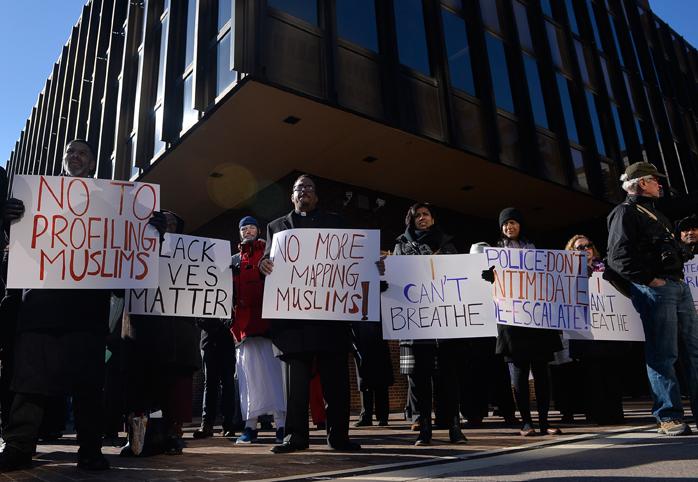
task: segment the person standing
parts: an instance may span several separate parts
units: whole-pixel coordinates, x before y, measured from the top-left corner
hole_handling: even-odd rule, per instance
[[[284,442],[272,448],[273,453],[280,454],[306,449],[309,445],[309,426],[308,417],[309,389],[314,363],[320,375],[324,398],[327,406],[327,442],[329,447],[336,450],[349,451],[360,450],[361,446],[349,439],[350,392],[349,387],[348,356],[351,349],[351,331],[349,322],[308,320],[271,320],[272,340],[276,355],[287,364],[287,410]],[[273,271],[274,262],[269,258],[274,234],[290,229],[331,228],[340,228],[344,225],[337,215],[328,213],[318,208],[318,198],[315,182],[309,175],[305,174],[298,177],[294,183],[291,198],[294,209],[289,213],[267,224],[267,237],[266,250],[259,266],[261,273],[267,276]]]
[[[629,165],[621,177],[622,187],[628,194],[626,200],[614,208],[607,218],[609,235],[606,274],[614,274],[624,280],[634,306],[640,314],[645,334],[645,356],[647,371],[654,402],[653,413],[659,425],[658,433],[671,436],[689,434],[691,429],[683,420],[684,414],[677,377],[674,365],[679,358],[684,368],[694,417],[698,417],[698,317],[689,288],[683,278],[683,264],[693,256],[673,234],[671,222],[654,206],[654,201],[662,196],[663,189],[659,179],[665,177],[651,163],[640,162]]]
[[[244,431],[235,444],[247,444],[256,442],[258,437],[257,424],[258,417],[269,413],[273,415],[276,428],[276,443],[283,444],[286,409],[286,401],[283,387],[282,362],[274,356],[272,343],[269,337],[269,322],[262,318],[262,303],[264,287],[264,279],[259,270],[259,263],[265,251],[266,243],[259,236],[258,221],[251,216],[245,216],[239,222],[240,243],[238,253],[233,256],[234,296],[234,317],[231,330],[237,343],[236,368],[240,389],[240,404],[245,425]]]
[[[698,255],[698,217],[694,214],[680,220],[676,223],[678,234],[681,241],[686,245],[693,256]]]

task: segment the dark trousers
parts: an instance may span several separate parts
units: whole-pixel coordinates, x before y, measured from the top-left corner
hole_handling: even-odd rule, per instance
[[[550,366],[552,397],[556,409],[564,416],[571,417],[576,413],[581,400],[580,381],[578,362],[574,361],[562,364]]]
[[[309,443],[308,409],[309,405],[310,382],[315,366],[319,374],[327,413],[327,443],[332,446],[344,444],[348,439],[350,404],[348,353],[320,352],[287,355],[283,357],[287,367],[287,393],[286,436],[284,440],[298,447],[307,447]]]
[[[12,405],[9,422],[3,434],[7,445],[25,454],[33,454],[36,448],[36,443],[42,421],[51,404],[55,402],[55,397],[21,393],[16,393]],[[100,386],[91,388],[84,388],[73,392],[73,408],[80,455],[91,456],[101,451],[102,435],[102,391]]]
[[[608,424],[621,423],[624,418],[622,398],[623,392],[623,371],[619,365],[622,360],[610,359],[585,359],[581,362],[584,384],[586,413],[589,420],[599,424]]]
[[[514,387],[515,398],[523,423],[532,423],[529,394],[529,385],[528,380],[529,370],[533,373],[537,405],[539,416],[539,421],[542,427],[547,426],[547,421],[550,402],[550,379],[548,362],[539,360],[519,360],[509,363],[509,366]]]
[[[0,362],[0,435],[2,435],[7,424],[8,423],[10,411],[13,398],[13,394],[10,390],[11,378],[12,373],[10,359],[11,361],[11,356],[9,356]]]
[[[445,422],[451,422],[458,414],[458,390],[457,367],[459,352],[457,345],[446,342],[438,345],[424,344],[414,344],[413,349],[415,362],[413,372],[408,377],[410,404],[416,408],[420,418],[430,419],[432,411],[433,387],[433,380],[439,377],[439,390],[438,395],[440,399],[436,402],[441,407],[440,414]],[[434,368],[438,362],[438,373]],[[417,420],[413,414],[413,421]]]
[[[466,357],[463,365],[459,371],[459,378],[460,412],[470,423],[479,422],[488,415],[489,387],[493,382],[490,370],[493,364],[494,354],[490,357]]]
[[[361,391],[361,397],[362,407],[360,417],[361,420],[371,421],[375,412],[375,414],[377,421],[387,421],[389,416],[389,404],[388,387],[386,386],[376,389],[366,389]]]
[[[498,407],[500,415],[506,419],[514,419],[516,409],[512,391],[512,384],[509,370],[505,361],[502,355],[495,355],[492,361],[491,371],[492,377],[490,388],[490,400]]]
[[[229,346],[220,347],[215,346],[201,351],[205,378],[204,388],[202,418],[203,424],[211,426],[215,425],[220,391],[221,399],[221,410],[223,417],[223,430],[233,430],[237,424],[241,426],[240,401],[235,389],[235,352],[233,347]]]

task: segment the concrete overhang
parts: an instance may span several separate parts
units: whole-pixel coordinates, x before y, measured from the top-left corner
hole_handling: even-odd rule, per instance
[[[437,205],[482,218],[495,218],[503,207],[514,205],[534,215],[529,216],[529,224],[536,229],[552,229],[585,222],[606,214],[612,205],[590,196],[495,163],[483,158],[281,89],[248,79],[236,88],[182,138],[180,142],[162,155],[139,180],[161,184],[162,207],[173,210],[186,218],[189,230],[194,230],[227,210],[241,206],[258,192],[293,171],[301,171],[353,185],[410,199],[427,200]],[[300,119],[295,125],[285,122],[290,116]],[[374,162],[365,162],[366,157],[376,158]]]

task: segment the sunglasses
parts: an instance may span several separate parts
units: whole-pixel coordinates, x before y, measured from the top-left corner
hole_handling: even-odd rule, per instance
[[[588,249],[592,249],[594,246],[593,242],[588,244],[583,244],[575,246],[575,250],[583,251],[584,250]]]

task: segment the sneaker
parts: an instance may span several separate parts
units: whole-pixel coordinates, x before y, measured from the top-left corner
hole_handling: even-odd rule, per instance
[[[284,427],[279,427],[276,431],[275,438],[275,442],[278,444],[282,444],[285,436],[285,431]]]
[[[145,415],[138,416],[134,415],[129,415],[129,419],[128,419],[130,431],[129,432],[129,442],[131,450],[135,456],[140,455],[143,449],[145,440],[145,435],[147,427],[148,419]]]
[[[674,419],[660,422],[657,431],[660,435],[661,434],[669,436],[674,436],[687,435],[691,433],[690,427],[685,423],[679,420]]]
[[[193,438],[196,439],[201,439],[208,438],[213,436],[213,428],[211,425],[203,424],[201,427],[193,432]]]
[[[242,433],[238,438],[235,443],[238,444],[250,444],[256,442],[258,437],[258,431],[253,429],[247,426]]]
[[[83,470],[98,471],[102,471],[107,470],[111,467],[108,461],[102,453],[97,453],[90,456],[86,456],[79,454],[78,457],[77,467]]]
[[[527,423],[525,423],[522,427],[520,431],[520,435],[524,437],[534,436],[535,434],[535,430],[531,424]]]
[[[359,427],[372,426],[372,421],[371,419],[363,418],[358,418],[360,419],[356,422],[355,422],[353,426],[358,428]]]

